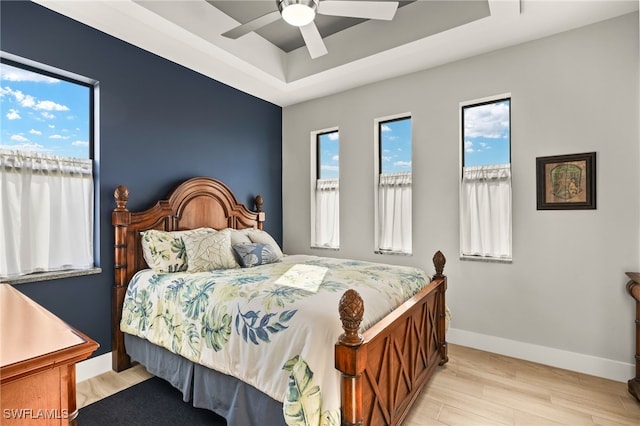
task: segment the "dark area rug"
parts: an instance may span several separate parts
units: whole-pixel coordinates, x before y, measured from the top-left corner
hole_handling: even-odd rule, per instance
[[[110,426],[125,425],[130,426],[201,425],[226,426],[226,421],[221,417],[210,411],[193,407],[190,402],[186,403],[182,401],[182,393],[165,381],[155,376],[145,381],[84,407],[79,410],[78,421],[78,426]]]

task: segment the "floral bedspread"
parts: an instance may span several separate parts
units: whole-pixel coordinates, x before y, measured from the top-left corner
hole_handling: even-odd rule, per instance
[[[195,362],[240,379],[283,403],[284,416],[288,425],[340,425],[340,374],[334,367],[334,345],[342,331],[338,311],[339,300],[347,289],[352,288],[359,292],[365,302],[365,312],[361,330],[368,328],[426,285],[430,278],[418,268],[302,255],[284,256],[281,262],[247,268],[195,273],[178,272],[161,274],[148,270],[137,272],[129,285],[124,302],[121,326],[123,332],[141,337]],[[304,270],[314,270],[299,286],[293,278]]]

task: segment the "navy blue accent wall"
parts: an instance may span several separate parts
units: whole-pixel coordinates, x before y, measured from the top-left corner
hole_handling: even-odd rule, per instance
[[[242,92],[49,10],[32,2],[2,0],[0,4],[0,50],[97,80],[100,84],[99,209],[99,262],[102,274],[18,285],[15,287],[101,344],[95,355],[111,352],[111,289],[113,282],[113,229],[110,223],[114,188],[121,184],[127,185],[130,193],[129,210],[148,208],[154,200],[165,197],[171,189],[185,179],[196,176],[209,176],[225,181],[241,202],[253,209],[252,199],[259,193],[264,197],[267,220],[264,227],[277,241],[282,242],[281,143],[282,108]]]

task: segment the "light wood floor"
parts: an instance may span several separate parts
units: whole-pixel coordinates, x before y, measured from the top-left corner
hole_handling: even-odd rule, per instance
[[[449,363],[444,367],[438,367],[433,377],[423,391],[404,426],[447,425],[451,426],[526,425],[534,426],[555,425],[569,425],[573,426],[592,425],[612,426],[617,425],[640,426],[640,403],[628,394],[626,384],[550,367],[450,344],[449,351]],[[81,407],[151,377],[142,366],[137,366],[121,373],[109,372],[78,384],[77,389],[77,404]]]

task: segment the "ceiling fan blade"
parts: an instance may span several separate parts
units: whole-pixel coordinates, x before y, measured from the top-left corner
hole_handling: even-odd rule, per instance
[[[236,39],[248,33],[259,29],[281,18],[280,12],[277,10],[272,12],[271,12],[254,19],[244,24],[238,26],[222,34],[222,36],[233,39]]]
[[[320,34],[314,22],[308,24],[300,27],[300,30],[310,55],[312,59],[322,56],[328,53],[328,52]]]
[[[399,3],[396,1],[356,1],[342,0],[340,1],[330,0],[319,1],[318,10],[318,14],[337,16],[360,18],[384,20],[391,20],[395,15]]]

